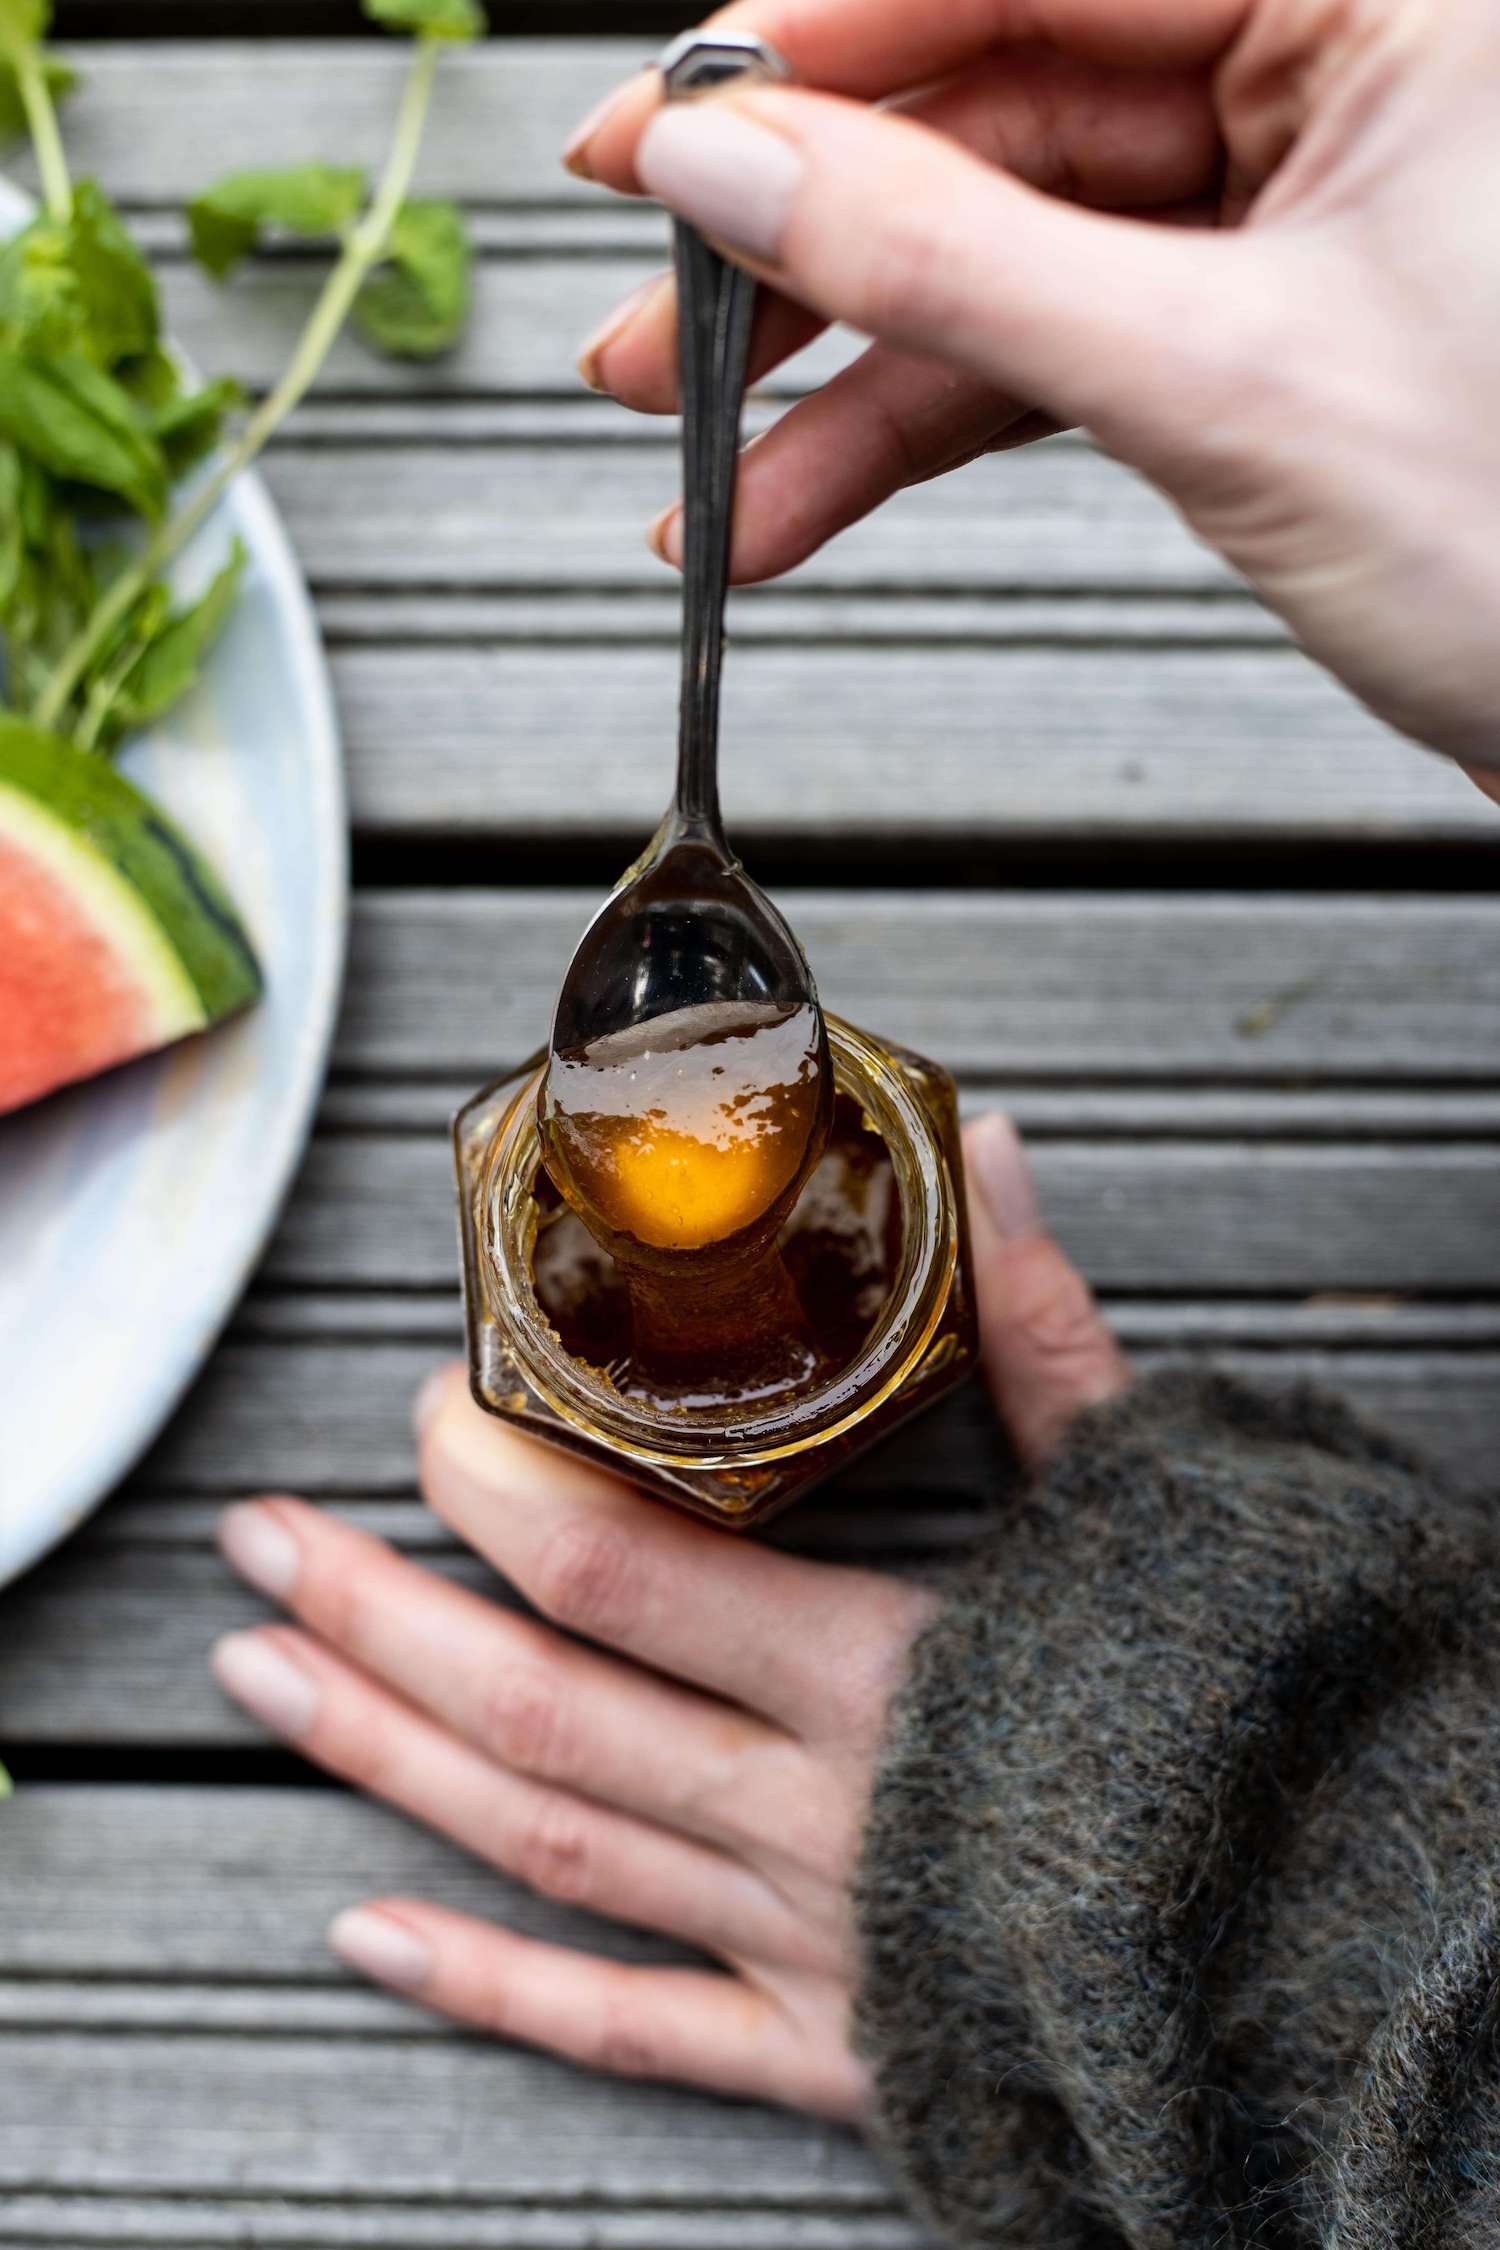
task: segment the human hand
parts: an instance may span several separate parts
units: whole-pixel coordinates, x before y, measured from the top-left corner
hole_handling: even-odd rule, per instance
[[[705,228],[778,293],[764,309],[754,363],[761,373],[836,318],[876,339],[867,353],[747,451],[732,566],[741,581],[779,574],[898,489],[1061,425],[1081,424],[1170,495],[1195,530],[1243,572],[1314,653],[1388,721],[1457,758],[1500,767],[1500,260],[1491,219],[1500,202],[1500,14],[1431,0],[981,0],[935,8],[915,0],[744,0],[712,21],[770,39],[808,90],[751,89],[662,109],[656,73],[635,81],[581,129],[567,153],[572,167],[625,193],[645,189]],[[667,410],[675,397],[674,296],[666,280],[616,314],[585,351],[588,379],[638,408]],[[653,534],[667,560],[680,560],[680,520],[672,510]]]
[[[520,1616],[440,1579],[373,1538],[293,1498],[274,1498],[229,1510],[222,1533],[228,1560],[297,1621],[228,1636],[214,1653],[220,1685],[308,1756],[548,1896],[666,1934],[713,1957],[720,1968],[630,1966],[526,1938],[418,1899],[379,1899],[338,1917],[331,1941],[350,1966],[452,2017],[602,2069],[676,2080],[858,2121],[867,2085],[848,2036],[856,1963],[849,1890],[887,1703],[934,1597],[890,1576],[796,1559],[673,1515],[571,1456],[528,1441],[473,1406],[459,1368],[450,1368],[422,1395],[419,1441],[422,1487],[433,1510],[534,1603],[548,1622]],[[1123,1386],[1127,1370],[1078,1275],[1040,1230],[1024,1160],[1012,1129],[997,1116],[968,1133],[974,1245],[985,1362],[998,1407],[1024,1460],[1042,1459],[1075,1413]]]

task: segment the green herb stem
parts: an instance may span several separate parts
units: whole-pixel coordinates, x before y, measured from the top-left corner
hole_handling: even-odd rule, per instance
[[[142,655],[139,639],[127,638],[126,644],[109,667],[94,682],[73,737],[80,750],[93,751],[116,696],[132,668]]]
[[[36,45],[28,41],[9,50],[18,89],[23,104],[49,216],[64,223],[72,216],[72,188],[56,113],[40,51]]]
[[[177,514],[151,534],[135,563],[120,574],[56,666],[36,704],[34,717],[41,726],[55,729],[93,658],[157,576],[202,525],[235,477],[255,459],[275,430],[295,409],[314,382],[365,279],[386,251],[391,231],[409,189],[423,133],[441,41],[422,38],[406,81],[391,145],[374,197],[350,232],[314,306],[285,373],[249,418],[213,473]]]

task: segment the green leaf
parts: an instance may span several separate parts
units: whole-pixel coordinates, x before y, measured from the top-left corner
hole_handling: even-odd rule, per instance
[[[99,711],[90,713],[94,724],[93,747],[107,747],[124,734],[149,723],[169,710],[195,681],[203,659],[219,635],[234,604],[247,559],[243,544],[236,538],[228,560],[196,603],[170,615],[164,588],[153,586],[121,638],[137,652],[121,665],[118,659],[103,668],[106,677]]]
[[[0,1802],[4,1802],[13,1795],[14,1785],[8,1772],[3,1765],[0,1765]]]
[[[160,324],[155,283],[146,263],[96,183],[83,180],[75,190],[69,218],[39,217],[0,250],[0,324],[5,341],[41,355],[77,350],[108,370],[119,360],[154,350]]]
[[[18,512],[23,549],[20,567],[3,612],[9,700],[16,709],[29,710],[45,682],[51,666],[74,637],[98,597],[97,558],[79,545],[70,515],[51,479],[32,461],[21,454]]]
[[[257,246],[264,228],[273,226],[300,237],[335,236],[355,219],[365,200],[368,179],[362,169],[312,164],[275,170],[254,170],[228,175],[195,199],[187,209],[192,252],[211,275],[221,279]]]
[[[448,40],[469,40],[483,36],[488,28],[487,16],[478,0],[362,0],[363,12],[369,20],[389,30]]]
[[[182,389],[181,374],[172,356],[158,345],[139,355],[133,355],[118,362],[111,372],[126,391],[146,411],[149,420],[157,410],[165,408],[180,396]]]
[[[48,543],[56,509],[55,497],[50,481],[39,467],[21,456],[20,516],[24,540],[29,548],[40,549]]]
[[[0,334],[7,345],[23,345],[40,353],[67,348],[76,340],[82,319],[76,277],[68,260],[64,226],[42,215],[0,247]]]
[[[149,416],[150,431],[162,448],[170,476],[177,479],[213,451],[219,441],[226,416],[246,402],[242,386],[231,378],[220,378],[191,393],[178,395]]]
[[[351,317],[364,336],[381,351],[397,356],[431,358],[451,348],[463,331],[470,305],[470,247],[460,211],[449,202],[412,202],[401,207],[393,226],[386,260],[366,280],[355,299]]]
[[[68,258],[77,280],[85,317],[85,338],[92,355],[107,369],[122,358],[144,354],[156,347],[160,329],[157,289],[149,267],[97,182],[85,178],[74,185],[72,217],[68,229]]]
[[[166,493],[165,467],[161,449],[143,426],[138,410],[124,388],[82,356],[71,352],[47,362],[21,351],[0,351],[0,432],[54,475],[116,495],[150,520],[160,516]]]
[[[30,122],[21,95],[15,66],[8,56],[0,55],[0,144],[26,137]],[[79,81],[77,72],[64,63],[52,57],[44,57],[41,68],[49,96],[54,103],[59,103],[74,91]]]
[[[9,603],[16,589],[25,558],[26,542],[22,506],[23,469],[21,456],[13,445],[0,442],[0,611]]]

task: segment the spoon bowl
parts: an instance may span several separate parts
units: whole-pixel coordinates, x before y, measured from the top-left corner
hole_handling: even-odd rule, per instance
[[[574,1053],[602,1038],[679,1010],[739,1002],[786,1009],[817,1005],[814,981],[801,945],[771,900],[715,838],[682,830],[671,818],[602,906],[579,943],[556,1004],[550,1038],[551,1054]]]

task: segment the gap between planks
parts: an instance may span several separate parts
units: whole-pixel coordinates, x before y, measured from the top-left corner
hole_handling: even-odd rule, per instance
[[[250,2243],[262,2250],[585,2250],[697,2250],[924,2250],[929,2238],[897,2210],[862,2212],[840,2208],[836,2213],[726,2210],[707,2204],[542,2207],[474,2205],[454,2211],[433,2210],[428,2204],[246,2196],[223,2188],[211,2197],[145,2200],[133,2196],[68,2194],[8,2196],[0,2210],[0,2246],[13,2250],[243,2250]]]
[[[1002,1080],[977,1083],[961,1080],[961,1100],[966,1117],[1000,1107],[1030,1140],[1087,1136],[1097,1140],[1250,1138],[1403,1142],[1500,1139],[1500,1091],[1428,1089],[1396,1092],[1355,1084],[1333,1090],[1245,1084],[1093,1085]],[[324,1092],[317,1128],[324,1133],[444,1133],[483,1075],[478,1065],[470,1077],[373,1077],[337,1072]]]

